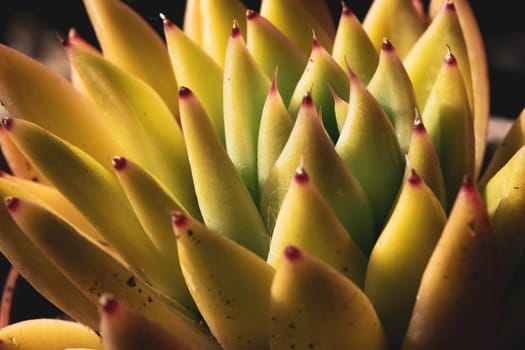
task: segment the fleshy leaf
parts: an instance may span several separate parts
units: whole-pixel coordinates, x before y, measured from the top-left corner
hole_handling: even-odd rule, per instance
[[[302,75],[308,59],[307,55],[298,48],[278,29],[268,20],[254,11],[249,10],[247,13],[247,39],[246,41],[248,49],[257,63],[262,69],[268,77],[272,77],[276,69],[281,70],[279,90],[285,103],[288,104],[290,100],[296,85]]]
[[[271,289],[270,310],[270,343],[272,349],[287,349],[291,348],[316,349],[359,349],[382,350],[388,349],[387,339],[373,306],[360,288],[330,265],[294,246],[289,246],[284,250],[282,261],[276,271]]]
[[[182,87],[180,93],[181,123],[183,128],[200,209],[204,222],[210,229],[222,234],[262,257],[266,257],[269,244],[269,236],[255,204],[220,141],[214,132],[206,113],[197,97],[189,89]],[[212,169],[214,174],[209,175]]]
[[[396,48],[400,57],[404,58],[424,31],[426,27],[426,23],[417,8],[413,5],[413,1],[399,0],[374,0],[368,9],[365,17],[363,21],[363,26],[375,48],[379,52],[383,38],[388,38]]]
[[[113,131],[113,136],[122,146],[125,152],[119,153],[133,160],[148,170],[159,179],[190,212],[198,212],[198,208],[185,145],[181,130],[166,105],[157,93],[143,81],[123,70],[102,57],[74,44],[65,42],[65,47],[68,54],[89,93],[100,109]],[[110,158],[104,161],[109,162]]]
[[[365,255],[369,253],[375,240],[373,215],[368,200],[363,189],[335,151],[332,143],[323,126],[311,95],[307,93],[304,98],[296,120],[288,141],[270,173],[263,189],[260,210],[269,230],[273,230],[280,207],[298,166],[302,164],[309,169],[309,173],[313,181],[337,215],[341,222]]]
[[[431,190],[417,173],[410,169],[410,174],[404,183],[392,212],[375,245],[370,256],[367,270],[364,290],[374,306],[383,325],[392,346],[397,349],[402,340],[409,322],[422,274],[438,240],[447,218],[444,209]]]
[[[246,46],[238,27],[234,25],[227,48],[224,72],[224,119],[226,142],[226,149],[236,169],[249,191],[254,201],[259,202],[259,191],[257,167],[257,148],[260,120],[266,97],[271,85],[270,80],[256,62]],[[249,94],[243,93],[250,90]]]
[[[385,38],[381,48],[379,62],[377,68],[367,87],[370,92],[377,100],[385,111],[391,122],[394,128],[401,150],[403,154],[407,153],[414,122],[414,111],[417,107],[415,95],[411,81],[394,47],[389,40]]]
[[[63,77],[41,63],[4,45],[0,45],[0,99],[3,105],[12,117],[26,119],[84,150],[110,170],[111,166],[109,160],[112,154],[123,152],[121,148],[112,135],[111,131],[99,110]]]
[[[333,44],[333,35],[330,34],[330,30],[327,32],[321,22],[311,12],[313,7],[305,6],[302,1],[294,0],[266,0],[261,2],[260,14],[272,23],[282,32],[298,47],[306,54],[310,53],[312,47],[311,36],[313,30],[321,43],[327,50],[331,51]]]
[[[174,117],[178,117],[178,101],[177,97],[178,85],[172,70],[166,46],[157,32],[137,13],[125,2],[118,0],[83,0],[88,15],[103,53],[104,57],[124,70],[140,78],[153,88],[162,98]]]
[[[359,287],[363,287],[367,262],[366,258],[339,220],[330,206],[316,187],[304,168],[299,167],[296,172],[281,206],[272,235],[272,239],[267,261],[271,265],[278,269],[286,246],[293,245],[308,253],[321,259],[349,278]]]
[[[475,172],[478,176],[483,163],[486,147],[488,129],[490,113],[490,104],[491,98],[490,94],[489,73],[487,58],[487,54],[482,35],[470,2],[465,0],[454,0],[454,6],[455,6],[466,44],[472,79],[472,84],[474,124],[476,159]],[[443,0],[431,0],[429,6],[430,17],[434,17],[437,14],[445,1]]]
[[[489,217],[475,184],[469,178],[465,177],[456,200],[437,244],[423,273],[412,315],[401,349],[406,350],[418,349],[475,348],[492,348],[501,309],[502,291],[502,283],[496,239],[491,227]]]
[[[242,2],[237,0],[227,0],[225,1],[207,1],[201,2],[200,8],[201,24],[201,42],[204,49],[217,63],[221,68],[225,68],[225,55],[227,48],[233,22],[236,22],[242,35],[246,35],[246,22],[245,18],[246,8]]]
[[[177,77],[180,86],[185,86],[192,89],[197,96],[201,99],[204,107],[213,124],[214,128],[222,143],[224,143],[223,97],[222,93],[223,89],[223,71],[211,57],[195,42],[184,32],[166,17],[163,17],[164,25],[164,32],[169,53],[173,69]]]
[[[321,115],[324,126],[334,143],[337,140],[339,133],[336,120],[333,102],[333,97],[331,93],[330,88],[334,90],[339,96],[348,96],[348,79],[345,73],[339,66],[329,53],[320,43],[315,36],[314,39],[311,54],[307,65],[296,87],[288,107],[293,118],[296,118],[305,93],[309,92],[316,103]]]
[[[394,129],[388,117],[376,99],[366,88],[353,72],[349,68],[350,74],[350,95],[347,116],[340,136],[335,146],[336,151],[342,159],[348,169],[352,172],[363,188],[367,195],[374,215],[375,227],[377,234],[381,229],[394,202],[401,185],[405,164]],[[381,170],[377,171],[380,164]]]
[[[347,63],[364,84],[368,84],[376,69],[379,58],[378,53],[354,12],[342,1],[342,11],[334,40],[334,45],[332,51],[332,56],[342,69],[346,70]]]
[[[422,119],[438,155],[445,182],[448,205],[448,210],[453,202],[465,175],[472,177],[474,172],[474,142],[472,114],[469,106],[464,84],[458,63],[450,51],[445,59],[422,115]]]
[[[272,168],[279,156],[287,141],[293,127],[293,121],[282,99],[277,87],[277,71],[272,81],[272,85],[269,92],[264,105],[261,117],[258,140],[257,157],[257,162],[259,189],[261,191]]]
[[[171,275],[171,268],[162,257],[147,236],[140,224],[115,176],[105,169],[85,152],[30,122],[20,119],[3,119],[4,128],[8,123],[7,129],[11,138],[16,144],[42,172],[50,182],[58,188],[85,216],[107,241],[132,268],[134,272],[146,279],[168,295],[177,294],[177,286]]]
[[[417,111],[412,132],[410,144],[408,150],[407,159],[411,166],[432,190],[442,205],[445,210],[447,206],[445,182],[438,155],[430,137]]]
[[[173,215],[173,227],[176,235],[181,267],[193,297],[204,319],[209,326],[212,333],[224,348],[241,350],[249,348],[258,349],[264,349],[268,347],[268,303],[271,283],[275,270],[260,257],[236,243],[182,213],[178,212]]]

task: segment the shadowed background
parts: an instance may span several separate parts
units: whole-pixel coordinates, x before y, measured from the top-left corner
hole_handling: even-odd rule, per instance
[[[491,88],[491,114],[512,119],[518,116],[525,104],[523,91],[525,91],[525,22],[522,18],[523,14],[518,7],[521,1],[501,0],[497,2],[472,0],[471,4],[484,38],[487,55]],[[68,66],[62,49],[58,43],[57,34],[65,38],[69,29],[74,27],[84,38],[96,45],[96,40],[81,0],[62,1],[58,0],[36,1],[10,1],[8,8],[0,5],[0,42],[12,46],[33,57],[45,62],[62,74],[67,74]],[[185,1],[173,0],[124,0],[136,10],[162,35],[162,23],[158,13],[162,13],[181,26]],[[15,303],[16,320],[40,316],[58,316],[60,312],[41,297],[22,279],[19,283],[18,293],[15,297],[20,300],[30,296],[32,303]],[[345,1],[362,21],[371,2],[370,0]],[[9,265],[0,254],[0,289]],[[335,19],[339,17],[341,5],[339,0],[328,0]],[[258,10],[260,1],[243,1],[248,8]],[[6,170],[5,166],[0,158],[0,169]]]

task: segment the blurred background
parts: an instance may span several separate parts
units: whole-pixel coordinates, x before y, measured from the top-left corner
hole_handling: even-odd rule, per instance
[[[516,118],[525,106],[525,23],[519,1],[508,0],[492,1],[477,1],[471,0],[471,4],[484,38],[487,54],[491,87],[491,115],[512,119]],[[44,62],[62,74],[68,75],[68,65],[57,36],[67,37],[69,29],[74,28],[86,39],[96,45],[96,40],[81,0],[63,1],[59,0],[35,1],[27,0],[9,1],[9,6],[5,6],[7,0],[4,0],[0,12],[0,41]],[[182,24],[185,1],[173,0],[123,0],[137,11],[162,35],[162,22],[159,17],[159,13],[163,13],[176,24]],[[30,296],[32,304],[15,301],[14,310],[17,319],[39,316],[57,316],[61,313],[41,297],[22,279],[19,283],[15,298],[22,300]],[[362,21],[371,2],[370,0],[345,1]],[[7,272],[8,264],[0,254],[0,290]],[[339,17],[341,5],[339,0],[328,0],[335,18]],[[243,1],[248,8],[258,10],[261,1]],[[0,158],[0,169],[6,169]]]

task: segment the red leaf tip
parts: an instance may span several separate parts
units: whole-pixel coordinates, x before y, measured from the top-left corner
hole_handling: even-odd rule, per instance
[[[121,156],[113,156],[112,159],[112,164],[115,170],[120,171],[124,170],[126,168],[127,164],[127,159]]]
[[[386,38],[383,38],[381,49],[383,51],[390,52],[394,51],[394,47],[390,41],[385,37]]]
[[[452,52],[451,48],[447,45],[447,53],[444,60],[444,63],[450,65],[456,65],[457,63],[457,61],[455,57],[452,53]]]
[[[192,91],[188,88],[184,86],[181,86],[179,90],[179,96],[180,98],[184,98],[188,97],[192,95]]]
[[[259,14],[255,11],[250,9],[247,9],[246,14],[246,16],[247,20],[251,20],[257,18]]]
[[[104,294],[100,297],[99,302],[100,308],[103,313],[109,315],[115,314],[119,307],[119,302],[113,295],[109,294]]]
[[[422,179],[421,178],[417,173],[414,168],[411,168],[410,170],[410,174],[407,180],[408,183],[413,186],[418,185],[422,183]]]
[[[11,130],[14,125],[14,120],[10,117],[6,116],[1,119],[1,124],[3,128],[9,131],[10,130]]]
[[[284,251],[284,257],[290,261],[295,261],[299,260],[302,256],[302,253],[300,249],[295,246],[290,245],[286,247]]]
[[[444,3],[443,7],[447,10],[455,11],[455,6],[452,0],[448,0]]]
[[[187,215],[180,211],[174,211],[171,215],[173,225],[176,227],[180,228],[186,225],[189,221]]]
[[[312,46],[312,50],[321,49],[322,47],[322,46],[317,37],[314,31],[313,33]]]
[[[415,112],[415,116],[414,123],[413,127],[414,131],[418,131],[418,132],[426,130],[425,129],[423,122],[419,113],[416,108]]]
[[[163,13],[159,13],[159,15],[163,23],[165,30],[166,30],[170,29],[173,25],[173,22],[166,17]]]
[[[461,189],[468,191],[473,191],[477,189],[473,180],[470,176],[466,175],[465,175],[462,181]]]
[[[308,182],[309,181],[309,177],[306,171],[303,166],[299,166],[296,171],[294,175],[294,181],[299,184],[304,184]]]
[[[348,7],[344,1],[341,1],[342,10],[342,14],[340,15],[344,16],[349,17],[354,15],[354,12]]]
[[[20,204],[20,199],[15,197],[6,197],[5,200],[5,204],[7,208],[10,212],[12,212],[16,211]]]
[[[240,36],[241,32],[240,33],[240,28],[238,23],[237,20],[234,20],[233,23],[233,25],[231,33],[231,38],[235,38],[239,36]]]
[[[311,91],[307,91],[304,95],[303,97],[302,104],[304,106],[313,106],[313,100],[312,96]]]

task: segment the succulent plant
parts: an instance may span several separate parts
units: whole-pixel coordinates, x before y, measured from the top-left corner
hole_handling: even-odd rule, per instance
[[[0,175],[0,193],[6,204],[0,208],[0,249],[18,272],[73,320],[32,319],[18,322],[0,329],[0,349],[379,349],[500,349],[513,347],[525,334],[524,282],[525,212],[525,112],[516,118],[510,132],[485,164],[490,101],[486,56],[481,34],[468,0],[431,0],[428,8],[420,1],[374,0],[362,22],[344,2],[336,22],[325,1],[262,1],[259,10],[249,9],[240,1],[188,1],[181,28],[162,14],[164,38],[136,12],[120,0],[83,0],[99,44],[90,43],[73,29],[62,42],[71,66],[71,79],[66,79],[35,60],[6,46],[0,45],[0,99],[6,111],[0,132],[2,151],[12,171]]]

